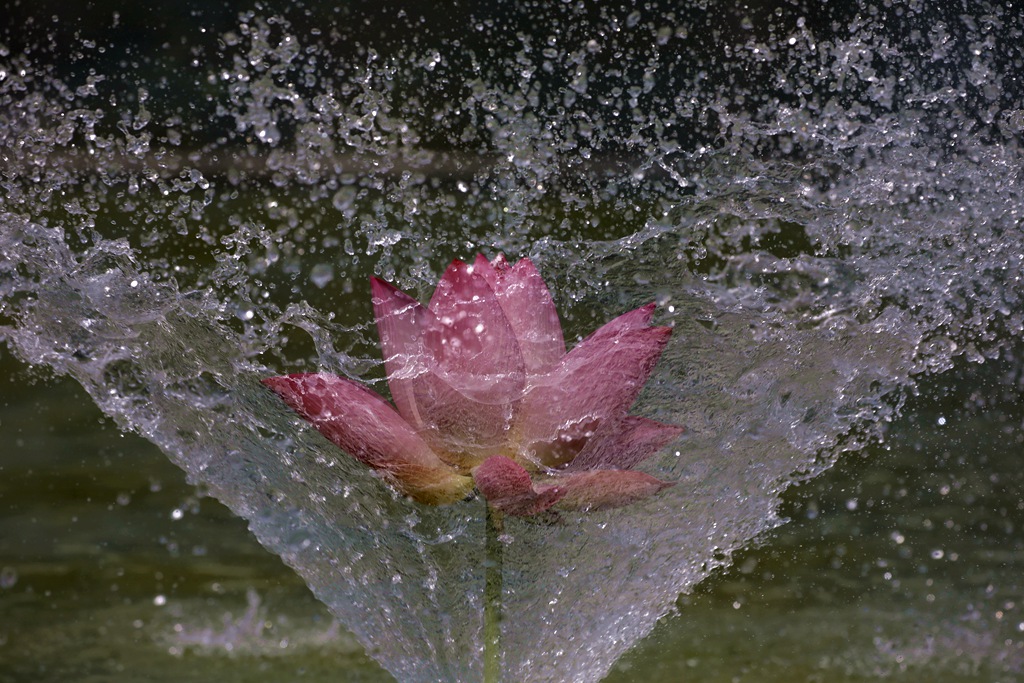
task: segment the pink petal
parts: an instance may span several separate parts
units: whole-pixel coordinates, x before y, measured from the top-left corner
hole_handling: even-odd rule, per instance
[[[490,263],[483,255],[477,255],[473,268],[493,289],[519,343],[527,372],[533,374],[547,371],[558,362],[565,353],[565,345],[557,311],[547,286],[530,260],[524,258],[511,267],[501,254]]]
[[[475,271],[488,282],[494,290],[498,271],[510,268],[508,262],[504,254],[499,252],[497,256],[492,260],[488,260],[482,253],[478,253],[474,260],[473,266]]]
[[[549,375],[539,380],[537,385],[528,390],[519,419],[521,455],[550,467],[562,466],[577,456],[606,420],[618,421],[623,418],[648,379],[671,334],[671,327],[638,327],[645,316],[644,308],[627,314],[607,324],[574,348]]]
[[[656,494],[665,488],[675,485],[638,471],[609,469],[575,473],[556,477],[552,486],[563,492],[563,496],[558,502],[560,508],[595,510],[618,507],[629,505]],[[542,486],[539,489],[542,494],[547,488]]]
[[[508,442],[512,424],[517,413],[519,402],[498,405],[480,402],[457,391],[435,375],[429,373],[413,382],[419,414],[424,422],[420,434],[438,453],[446,461],[466,472],[492,453],[509,450]]]
[[[423,333],[429,313],[419,302],[386,282],[371,276],[372,301],[389,385],[393,400],[400,414],[415,428],[421,429],[425,423],[417,407],[413,381],[427,373],[427,360],[422,342]]]
[[[652,302],[641,307],[628,312],[617,317],[605,324],[581,342],[577,347],[590,343],[598,342],[609,337],[614,337],[624,332],[648,328],[657,304]]]
[[[495,359],[496,367],[484,368],[484,373],[476,374],[475,359],[469,356],[466,349],[454,349],[456,339],[462,347],[467,333],[466,325],[445,325],[437,316],[414,299],[386,282],[372,277],[373,304],[392,397],[399,412],[445,461],[467,470],[489,454],[507,449],[509,428],[517,409],[524,382],[521,359],[517,367],[515,349],[506,349],[501,358]],[[497,313],[488,324],[492,330],[508,326],[485,282],[481,286]],[[483,342],[470,336],[466,346],[482,347]],[[446,287],[451,287],[460,280],[453,276]],[[504,338],[514,342],[509,331]]]
[[[280,396],[290,407],[331,441],[354,458],[385,474],[396,487],[418,501],[433,504],[451,503],[464,498],[472,487],[472,481],[467,477],[460,475],[437,456],[402,417],[382,398],[368,389],[347,379],[327,374],[295,374],[264,379],[263,383]]]
[[[473,470],[473,478],[478,488],[487,500],[488,504],[507,514],[520,516],[531,515],[544,511],[560,500],[565,493],[559,486],[548,486],[542,491],[535,490],[529,474],[516,462],[504,456],[491,456]]]
[[[618,421],[606,421],[578,455],[567,467],[567,471],[580,471],[608,467],[625,470],[630,469],[658,451],[685,431],[682,427],[665,424],[637,416],[628,416]]]
[[[492,404],[507,404],[521,397],[525,380],[523,357],[516,337],[494,291],[483,277],[475,273],[473,267],[455,259],[443,275],[432,297],[429,308],[435,317],[424,331],[424,341],[435,362],[434,371],[459,392],[480,402]]]

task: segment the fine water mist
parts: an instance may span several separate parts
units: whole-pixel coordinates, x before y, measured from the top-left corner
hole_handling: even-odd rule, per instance
[[[163,56],[77,33],[73,48],[38,26],[8,32],[0,49],[0,338],[19,359],[77,379],[105,414],[157,445],[200,489],[246,520],[258,541],[285,561],[378,662],[402,681],[479,680],[483,666],[484,508],[480,499],[432,509],[403,498],[294,417],[258,380],[282,372],[325,370],[365,382],[386,394],[366,278],[377,274],[425,301],[447,262],[479,253],[532,258],[551,289],[571,345],[613,316],[653,300],[656,323],[675,327],[671,343],[633,412],[688,430],[641,469],[678,485],[633,507],[535,521],[510,519],[505,531],[502,643],[505,681],[598,680],[698,583],[780,522],[780,494],[882,435],[920,379],[949,369],[960,357],[979,362],[1008,354],[1024,327],[1022,222],[1022,17],[1019,10],[982,2],[963,7],[863,2],[844,10],[789,3],[722,8],[707,2],[676,10],[550,6],[424,17],[415,9],[351,7],[321,16],[297,6],[200,17]]]

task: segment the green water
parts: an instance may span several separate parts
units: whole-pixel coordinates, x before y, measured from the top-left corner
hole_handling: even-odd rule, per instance
[[[678,612],[662,620],[656,631],[616,665],[607,681],[1017,681],[1024,661],[1024,475],[1017,464],[1024,439],[1024,409],[1004,380],[1010,364],[966,365],[924,384],[882,444],[845,458],[828,474],[789,491],[783,512],[792,520],[738,556],[731,570],[714,575],[678,602]],[[134,435],[121,433],[74,383],[25,368],[4,351],[2,359],[0,518],[0,681],[384,681],[391,680],[333,620],[290,569],[260,547],[239,520],[214,501],[199,494],[153,445]]]

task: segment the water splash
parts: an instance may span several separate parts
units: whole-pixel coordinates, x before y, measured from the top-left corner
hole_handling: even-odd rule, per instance
[[[5,54],[0,69],[0,148],[6,167],[0,204],[0,336],[22,359],[77,378],[107,415],[158,444],[198,485],[246,519],[259,541],[283,558],[385,667],[404,680],[467,680],[480,677],[484,518],[480,502],[427,510],[394,495],[363,469],[300,426],[257,382],[262,376],[315,367],[380,382],[365,276],[374,272],[421,296],[447,260],[486,247],[533,258],[552,286],[572,339],[611,316],[655,297],[661,323],[675,325],[674,339],[636,411],[690,431],[649,470],[681,485],[632,509],[564,519],[558,525],[510,522],[505,566],[504,662],[509,680],[596,680],[687,590],[776,523],[780,491],[881,433],[919,373],[945,371],[957,355],[991,358],[1022,331],[1020,229],[1022,97],[1012,73],[1020,64],[1021,19],[983,2],[969,13],[884,10],[867,3],[848,11],[792,7],[747,17],[696,7],[683,15],[556,7],[541,11],[551,34],[528,31],[512,13],[473,17],[460,49],[437,47],[429,30],[418,40],[368,44],[349,26],[326,36],[301,19],[244,14],[216,47],[196,44],[212,103],[208,119],[192,114],[156,76],[67,75],[26,53]]]
[[[358,646],[344,641],[337,620],[325,626],[319,625],[310,626],[293,624],[286,617],[272,615],[257,592],[250,588],[246,593],[246,609],[237,617],[230,613],[222,614],[218,624],[199,623],[179,617],[160,639],[172,655],[181,656],[186,653],[242,655],[266,657],[302,649],[313,649],[331,647],[340,651],[358,651]]]

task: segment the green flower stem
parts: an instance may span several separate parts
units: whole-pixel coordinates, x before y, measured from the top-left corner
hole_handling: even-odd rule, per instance
[[[486,521],[485,554],[484,621],[483,629],[484,645],[484,683],[501,683],[501,631],[503,579],[502,575],[503,565],[503,544],[499,537],[503,530],[503,517],[501,512],[487,504]]]

